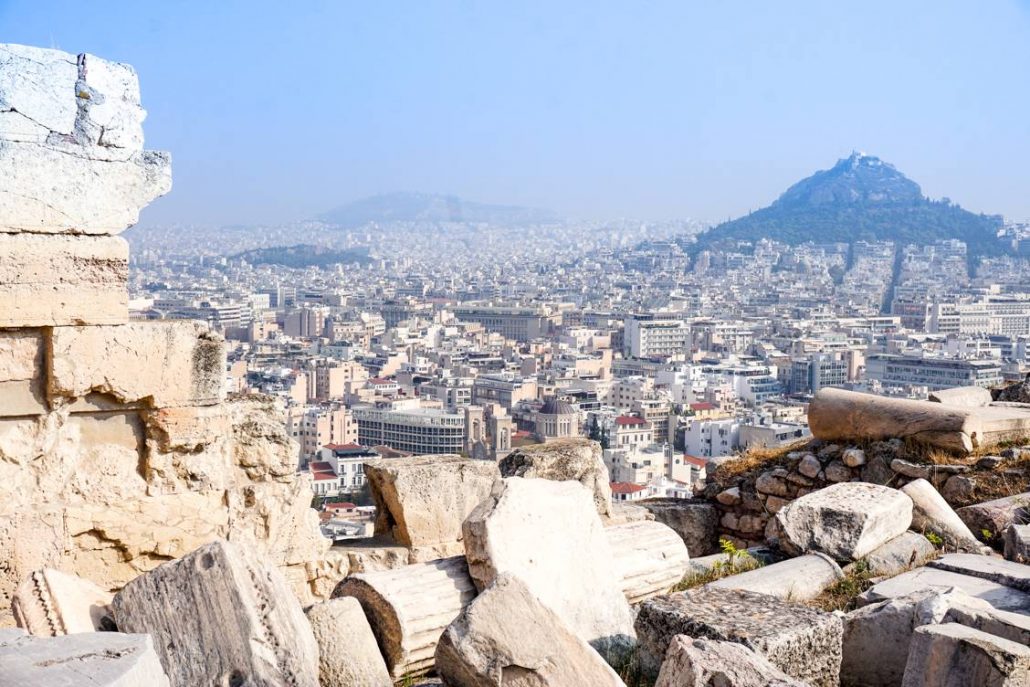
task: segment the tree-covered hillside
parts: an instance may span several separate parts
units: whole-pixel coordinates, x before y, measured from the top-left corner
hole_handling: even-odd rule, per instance
[[[771,205],[748,215],[722,224],[700,235],[694,250],[709,248],[727,241],[753,241],[764,238],[795,244],[811,241],[819,243],[865,240],[891,240],[903,243],[927,244],[942,239],[960,239],[967,243],[971,256],[999,254],[1006,249],[995,234],[1002,225],[1001,216],[970,213],[946,199],[935,201],[924,197],[919,186],[890,165],[874,157],[856,153],[840,161],[831,169],[818,172],[792,186]]]

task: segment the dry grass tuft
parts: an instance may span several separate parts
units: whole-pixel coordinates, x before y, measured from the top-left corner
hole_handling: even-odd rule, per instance
[[[787,464],[787,455],[792,452],[804,450],[810,445],[810,440],[803,440],[784,447],[770,448],[761,447],[748,449],[718,467],[714,472],[716,482],[722,483],[752,472],[760,468],[765,469]]]
[[[838,611],[848,612],[858,607],[857,598],[864,592],[874,585],[873,576],[865,561],[858,561],[849,571],[845,573],[845,577],[824,590],[819,596],[805,603],[810,606],[827,612]]]
[[[1030,443],[1030,435],[1018,438],[1010,439],[986,445],[981,445],[975,448],[970,454],[954,453],[938,447],[929,445],[917,439],[909,437],[904,439],[904,458],[913,462],[931,463],[940,465],[949,464],[972,464],[984,456],[995,455],[1008,448],[1024,446]],[[1025,459],[1014,459],[1018,462]]]

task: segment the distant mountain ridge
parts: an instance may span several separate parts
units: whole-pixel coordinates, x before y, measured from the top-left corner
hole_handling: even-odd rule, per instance
[[[454,222],[522,225],[553,222],[559,219],[557,214],[548,210],[472,202],[453,196],[419,193],[397,192],[369,197],[351,202],[325,213],[320,217],[323,221],[349,228],[359,227],[374,222],[379,223],[423,221],[428,222]]]
[[[1002,224],[1002,216],[971,213],[945,199],[937,201],[926,198],[917,183],[909,179],[892,165],[873,156],[854,153],[828,170],[822,170],[794,184],[769,206],[734,220],[723,223],[700,235],[694,250],[706,249],[728,241],[753,241],[763,238],[794,244],[805,243],[853,242],[859,240],[891,240],[902,243],[926,244],[945,239],[959,239],[966,242],[971,256],[992,255],[1004,252],[1006,248],[996,235]]]

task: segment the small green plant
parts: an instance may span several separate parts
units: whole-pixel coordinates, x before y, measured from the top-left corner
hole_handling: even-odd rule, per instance
[[[672,591],[681,591],[700,586],[731,575],[756,569],[762,566],[762,562],[755,558],[745,549],[739,549],[729,539],[723,538],[719,540],[722,554],[726,556],[725,560],[715,562],[711,567],[704,571],[688,573]]]
[[[944,543],[943,539],[939,535],[931,531],[929,531],[924,533],[925,538],[936,548],[939,549],[943,547]]]
[[[982,541],[988,542],[994,539],[994,534],[989,529],[983,528],[981,530]]]

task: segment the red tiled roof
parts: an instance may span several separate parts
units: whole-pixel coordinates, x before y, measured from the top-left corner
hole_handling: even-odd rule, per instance
[[[315,481],[326,480],[333,480],[337,479],[336,473],[332,471],[324,472],[326,471],[313,471],[312,476]]]
[[[615,421],[616,425],[624,426],[643,425],[647,423],[644,419],[634,416],[624,415],[617,417]]]
[[[324,461],[312,461],[309,466],[312,472],[319,471],[333,471],[332,465],[328,462]]]
[[[356,508],[356,504],[349,502],[328,502],[324,505],[328,509],[335,509],[352,510]]]
[[[699,402],[697,403],[692,403],[689,407],[693,410],[714,410],[715,406],[709,402]]]
[[[612,492],[616,494],[630,494],[639,492],[645,489],[646,487],[632,483],[620,482],[612,482],[610,485]]]
[[[707,461],[705,459],[685,454],[683,455],[684,462],[700,467],[704,467],[707,465]]]
[[[363,448],[359,444],[353,443],[349,443],[347,444],[326,444],[324,448],[332,450],[350,450]]]
[[[368,380],[369,384],[377,385],[396,384],[396,381],[391,379],[385,378],[377,377]]]

